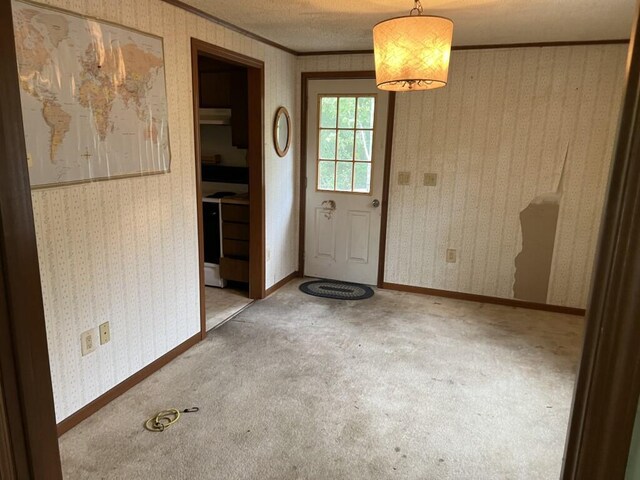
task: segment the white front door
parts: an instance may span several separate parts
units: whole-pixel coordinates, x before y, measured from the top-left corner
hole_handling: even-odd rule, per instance
[[[382,198],[388,102],[388,93],[377,90],[374,79],[310,80],[308,89],[306,218],[305,233],[305,275],[373,285],[377,283],[380,238],[381,212],[380,203]]]

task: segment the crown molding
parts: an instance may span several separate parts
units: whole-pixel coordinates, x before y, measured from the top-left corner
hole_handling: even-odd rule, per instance
[[[293,55],[298,55],[298,52],[285,46],[261,36],[253,33],[245,29],[207,13],[197,8],[187,4],[179,0],[161,0],[169,4],[217,24],[242,35]]]
[[[533,48],[550,47],[573,46],[596,45],[621,44],[628,44],[630,39],[605,39],[603,40],[576,41],[541,42],[533,43],[492,44],[480,45],[469,45],[453,46],[451,51],[480,50],[500,49],[515,48]],[[296,52],[296,56],[310,56],[341,55],[373,54],[373,50],[338,50],[334,51],[300,52]]]

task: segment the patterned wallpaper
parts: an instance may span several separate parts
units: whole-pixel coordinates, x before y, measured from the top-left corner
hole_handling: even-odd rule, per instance
[[[373,70],[372,55],[294,57],[157,0],[50,0],[42,2],[162,36],[164,41],[172,159],[171,174],[35,191],[33,196],[57,419],[60,421],[196,333],[199,328],[196,203],[191,93],[190,40],[191,36],[265,61],[265,176],[267,259],[267,289],[298,268],[298,158],[300,107],[300,71]],[[398,96],[391,178],[401,171],[412,171],[412,184],[407,187],[391,186],[387,268],[385,281],[506,297],[512,297],[514,260],[521,246],[518,214],[534,196],[554,188],[568,141],[570,150],[548,302],[579,307],[585,304],[599,219],[621,96],[626,49],[623,45],[454,52],[449,86],[443,90]],[[273,115],[280,104],[295,112],[293,125],[295,140],[286,158],[276,157],[271,138]],[[79,333],[110,320],[112,341],[87,357],[81,357]],[[439,186],[432,188],[417,185],[423,172],[439,173]],[[444,263],[445,248],[458,249],[458,264]]]
[[[512,298],[516,258],[522,247],[519,213],[537,196],[556,190],[565,154],[569,147],[547,303],[575,307],[586,306],[600,218],[623,91],[626,45],[581,46],[460,51],[453,52],[448,87],[432,91],[400,94],[397,98],[392,164],[385,282]],[[300,57],[298,71],[372,70],[372,55]],[[437,187],[421,186],[423,173],[438,173]],[[404,170],[412,173],[410,186],[397,186],[397,174]],[[445,263],[446,249],[457,249],[457,263]]]
[[[62,420],[199,331],[198,259],[190,52],[190,38],[194,37],[265,61],[265,164],[267,260],[267,288],[297,269],[297,189],[296,144],[284,159],[277,157],[271,142],[272,121],[277,107],[283,105],[294,112],[296,60],[293,56],[226,29],[158,0],[49,0],[47,4],[110,21],[163,37],[164,41],[172,161],[170,174],[34,191],[33,198],[57,419]],[[108,320],[111,326],[111,342],[85,358],[80,356],[80,333]]]

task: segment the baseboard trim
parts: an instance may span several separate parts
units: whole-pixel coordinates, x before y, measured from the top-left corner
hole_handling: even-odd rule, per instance
[[[383,282],[382,288],[392,290],[456,299],[476,302],[493,304],[537,310],[582,316],[586,313],[585,309],[538,303],[520,300],[488,296],[430,288]]]
[[[284,286],[288,283],[295,278],[301,277],[298,271],[295,271],[284,278],[266,290],[265,295],[266,298]]]
[[[62,421],[57,426],[57,431],[59,437],[92,415],[128,390],[142,381],[199,342],[201,338],[200,331],[198,333],[154,361],[120,383]]]

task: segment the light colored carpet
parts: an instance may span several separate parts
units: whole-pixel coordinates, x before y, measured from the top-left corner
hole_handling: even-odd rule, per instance
[[[234,315],[251,304],[253,300],[249,299],[246,292],[241,291],[230,288],[205,287],[206,323],[207,331],[217,327]]]
[[[558,479],[560,471],[583,320],[577,317],[380,290],[373,298],[362,301],[340,301],[311,297],[298,292],[296,280],[265,301],[257,302],[217,330],[198,345],[63,436],[60,441],[65,479],[502,479]],[[142,422],[159,409],[200,406],[200,413],[186,414],[163,434],[143,431]]]

